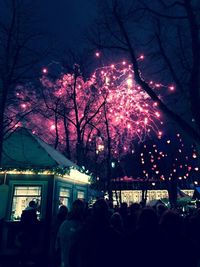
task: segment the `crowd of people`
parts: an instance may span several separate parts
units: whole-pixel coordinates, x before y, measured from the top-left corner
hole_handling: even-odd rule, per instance
[[[126,203],[122,203],[119,208],[113,208],[112,204],[102,199],[97,200],[92,207],[86,207],[85,203],[77,198],[74,202],[70,211],[65,206],[61,206],[57,215],[52,225],[51,238],[50,260],[49,265],[56,267],[105,267],[132,266],[141,267],[145,266],[182,267],[193,267],[198,266],[199,262],[200,240],[200,209],[196,209],[193,213],[183,216],[176,210],[169,209],[161,203],[155,207],[142,207],[137,202],[128,207]]]

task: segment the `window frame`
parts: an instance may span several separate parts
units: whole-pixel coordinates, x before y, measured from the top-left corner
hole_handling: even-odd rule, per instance
[[[40,202],[41,207],[40,220],[46,219],[45,218],[46,214],[47,200],[47,190],[48,182],[46,181],[39,181],[31,180],[27,181],[23,180],[11,180],[13,181],[9,181],[10,190],[9,199],[10,200],[9,203],[7,215],[7,220],[10,221],[14,222],[16,221],[11,219],[12,213],[12,209],[14,197],[15,189],[18,186],[23,187],[37,187],[35,186],[41,187],[41,204]],[[17,219],[16,222],[18,221]]]

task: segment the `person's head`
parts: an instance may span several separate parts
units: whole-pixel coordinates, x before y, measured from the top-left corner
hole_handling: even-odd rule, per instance
[[[156,207],[157,215],[160,216],[167,210],[167,207],[163,204],[158,204]]]
[[[141,212],[139,216],[138,223],[138,227],[144,229],[155,230],[157,228],[158,224],[158,220],[157,216],[155,212],[152,208],[146,207],[148,208],[144,208]]]
[[[63,217],[67,216],[68,212],[68,208],[64,205],[62,205],[59,207],[58,214],[58,215],[65,216]]]
[[[82,219],[84,214],[84,210],[85,206],[83,201],[79,199],[78,199],[74,201],[72,205],[71,214],[71,219]]]
[[[37,205],[35,201],[33,200],[32,199],[29,203],[29,207],[35,209],[37,208]]]
[[[130,214],[134,214],[139,212],[141,208],[140,204],[138,203],[132,203],[130,206]]]
[[[116,228],[122,227],[122,223],[123,224],[121,215],[117,212],[115,212],[111,217],[110,222],[113,227]]]
[[[107,219],[108,217],[108,206],[107,202],[103,199],[99,199],[94,203],[93,208],[93,217],[99,219]]]
[[[180,233],[182,227],[182,221],[180,215],[176,212],[171,210],[166,210],[161,218],[160,223],[161,230],[166,233],[168,234],[172,233],[171,234],[175,233],[174,234]]]
[[[122,216],[126,216],[128,213],[128,206],[126,202],[122,202],[120,208],[120,213]]]

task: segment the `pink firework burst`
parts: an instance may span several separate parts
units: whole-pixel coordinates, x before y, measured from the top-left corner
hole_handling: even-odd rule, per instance
[[[151,99],[143,89],[139,86],[138,86],[134,80],[134,73],[132,69],[132,66],[123,61],[122,63],[103,67],[96,70],[93,75],[97,85],[100,85],[98,93],[106,95],[106,109],[109,121],[110,129],[118,129],[120,140],[125,144],[125,139],[129,141],[135,139],[139,140],[141,142],[154,133],[159,137],[161,136],[160,128],[162,123],[161,119],[161,115],[158,109],[157,103],[153,103]],[[114,133],[117,130],[110,130]]]

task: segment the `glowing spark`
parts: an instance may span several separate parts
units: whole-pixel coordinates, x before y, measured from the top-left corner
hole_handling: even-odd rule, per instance
[[[50,131],[51,129],[52,131],[56,129],[54,128],[56,128],[54,124],[53,123],[50,127]]]
[[[48,69],[47,68],[43,68],[42,71],[43,74],[47,74],[48,73]]]
[[[170,87],[169,85],[169,90],[172,91],[176,90],[175,89],[175,86],[171,85]]]

